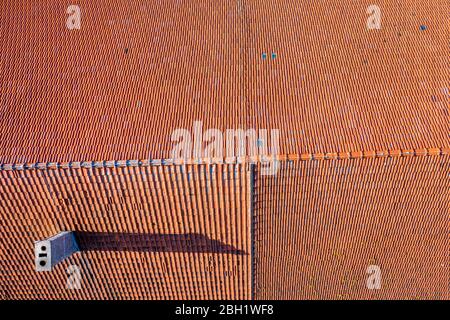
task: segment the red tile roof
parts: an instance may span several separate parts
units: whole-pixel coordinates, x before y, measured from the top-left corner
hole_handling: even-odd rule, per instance
[[[78,0],[83,19],[80,30],[69,30],[65,27],[67,2],[58,0],[39,2],[21,0],[4,2],[0,8],[0,188],[0,299],[69,299],[86,298],[111,299],[174,299],[425,298],[448,299],[448,206],[449,138],[448,9],[444,1],[427,2],[378,0],[382,13],[382,30],[366,29],[368,0],[360,1],[268,1],[108,1]],[[192,127],[194,120],[202,120],[205,128],[280,129],[280,172],[272,178],[259,175],[259,163],[253,178],[250,158],[242,165],[197,165],[189,158],[189,175],[180,167],[147,160],[170,158],[172,130]],[[34,272],[33,242],[67,229],[83,232],[91,247],[60,264],[50,273]],[[379,264],[383,272],[383,290],[369,292],[364,284],[368,264]],[[71,263],[81,267],[82,290],[66,290],[67,268]],[[239,251],[210,253],[208,243],[215,248],[234,248]],[[112,249],[111,241],[128,250]],[[186,249],[192,239],[200,242]]]
[[[182,299],[251,299],[251,292],[250,193],[249,177],[245,166],[219,166],[212,169],[205,166],[191,166],[185,167],[162,167],[95,169],[0,171],[0,211],[2,215],[0,250],[0,283],[1,293],[9,299]],[[57,265],[51,272],[35,272],[33,259],[34,241],[44,239],[62,230],[77,231],[81,252]],[[68,277],[66,270],[70,264],[80,267],[81,290],[68,290],[66,284]],[[118,246],[122,250],[114,250],[112,246]]]
[[[255,183],[255,283],[257,299],[449,299],[449,186],[450,156],[446,156],[295,162],[284,162],[277,176],[267,176],[257,179]],[[382,289],[370,291],[365,284],[369,276],[366,271],[370,265],[380,266]]]
[[[273,1],[263,3],[235,1],[178,2],[170,1],[151,3],[136,1],[80,1],[82,25],[80,30],[68,30],[65,25],[67,3],[53,0],[42,4],[19,1],[9,2],[1,7],[2,27],[0,31],[2,40],[1,63],[0,161],[4,163],[95,160],[154,159],[170,157],[172,131],[177,128],[192,128],[193,121],[202,119],[205,128],[277,128],[281,130],[280,154],[292,154],[449,147],[448,37],[446,7],[444,2],[417,3],[413,1],[394,2],[380,1],[382,12],[382,30],[369,31],[366,26],[368,1],[345,4],[337,0],[320,3]],[[276,53],[276,58],[263,59],[261,53]],[[428,27],[424,32],[419,27],[424,24]]]

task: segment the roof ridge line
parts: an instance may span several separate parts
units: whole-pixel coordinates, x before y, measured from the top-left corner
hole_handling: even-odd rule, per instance
[[[283,155],[267,155],[215,158],[211,157],[197,159],[193,158],[189,159],[156,159],[136,160],[82,161],[60,162],[48,162],[0,164],[0,171],[11,171],[41,169],[39,170],[54,169],[108,168],[121,167],[162,166],[175,165],[190,165],[213,164],[236,164],[281,161],[301,161],[324,160],[339,160],[369,158],[390,158],[405,157],[450,155],[450,147],[443,147],[439,148],[401,149],[365,151],[338,152],[318,153],[285,154]]]

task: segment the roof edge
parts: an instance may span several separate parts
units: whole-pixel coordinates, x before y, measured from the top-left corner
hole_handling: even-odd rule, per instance
[[[301,161],[324,160],[339,160],[369,158],[395,158],[402,157],[431,156],[450,155],[450,147],[443,147],[439,148],[405,149],[364,151],[340,152],[316,153],[287,154],[283,155],[266,155],[235,157],[218,158],[164,159],[126,160],[81,161],[65,162],[48,162],[0,164],[0,171],[40,170],[69,169],[81,169],[129,167],[168,166],[215,164],[234,164],[257,163],[267,163],[277,161]]]

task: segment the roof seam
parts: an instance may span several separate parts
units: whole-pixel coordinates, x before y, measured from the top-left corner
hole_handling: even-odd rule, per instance
[[[365,151],[340,152],[318,153],[303,153],[299,154],[271,155],[245,156],[241,157],[186,159],[161,159],[131,160],[87,161],[55,162],[17,163],[0,164],[0,171],[32,170],[37,169],[43,170],[50,169],[65,169],[98,168],[133,167],[183,165],[222,164],[266,163],[276,161],[301,161],[324,160],[340,160],[351,159],[374,158],[392,158],[403,157],[426,156],[433,156],[450,155],[450,147],[442,147],[440,148],[406,149],[387,150]]]

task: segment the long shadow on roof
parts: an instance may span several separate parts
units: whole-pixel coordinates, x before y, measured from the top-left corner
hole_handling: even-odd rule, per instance
[[[85,251],[128,251],[151,252],[176,252],[199,253],[219,253],[239,255],[248,255],[245,251],[241,250],[217,240],[211,239],[204,235],[195,233],[181,234],[155,234],[133,233],[112,233],[92,232],[76,231],[75,234],[80,250]]]

